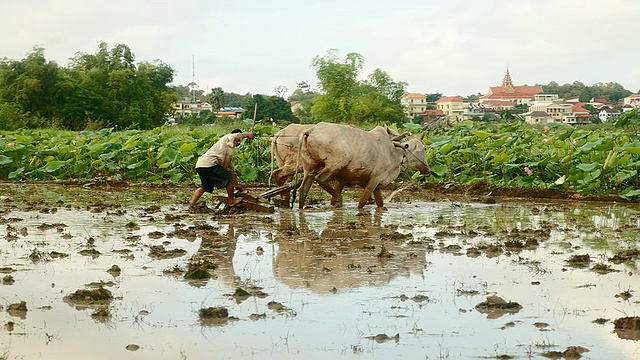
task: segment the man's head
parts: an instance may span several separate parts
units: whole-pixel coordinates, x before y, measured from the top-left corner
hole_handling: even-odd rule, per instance
[[[238,133],[242,133],[242,130],[235,128],[237,129],[232,130],[231,133],[233,134]]]

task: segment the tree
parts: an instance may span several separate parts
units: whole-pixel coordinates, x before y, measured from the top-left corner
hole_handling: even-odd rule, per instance
[[[105,125],[123,128],[136,128],[147,129],[162,125],[177,93],[167,85],[173,80],[174,70],[168,65],[158,60],[151,62],[141,62],[138,66],[134,63],[135,57],[127,45],[119,44],[109,50],[107,43],[100,42],[96,54],[77,53],[75,58],[71,59],[67,86],[72,89],[67,97],[67,101],[75,106],[68,106],[68,115],[77,113],[76,108],[82,108],[89,109],[89,114],[103,121]]]
[[[237,107],[241,107],[248,110],[249,107],[253,107],[254,102],[253,101],[253,94],[249,93],[242,95],[235,93],[225,93],[224,97],[226,102],[222,106]]]
[[[210,93],[207,97],[209,103],[212,105],[213,109],[217,110],[223,107],[225,103],[225,94],[222,88],[221,87],[217,87],[212,89]]]
[[[477,93],[479,94],[469,95],[465,97],[461,97],[463,101],[468,102],[472,102],[478,100],[481,95],[482,97],[482,94],[481,93]]]
[[[438,100],[443,97],[443,94],[441,93],[433,93],[429,94],[425,94],[426,100],[429,104],[429,102],[434,102]]]
[[[374,70],[365,81],[358,80],[358,76],[363,67],[364,59],[359,53],[349,53],[343,60],[339,59],[337,51],[333,49],[326,53],[325,57],[316,57],[311,64],[316,68],[321,94],[315,98],[311,112],[314,121],[319,121],[353,123],[363,122],[372,123],[387,122],[398,123],[406,121],[400,101],[400,97],[404,91],[407,83],[394,81],[389,75],[380,69]]]
[[[544,91],[558,94],[560,98],[566,98],[578,96],[580,101],[587,102],[594,98],[604,98],[611,102],[618,102],[627,96],[631,94],[631,92],[627,90],[621,85],[617,83],[597,83],[592,86],[585,86],[582,82],[575,81],[571,84],[566,84],[560,85],[556,82],[553,81],[546,85],[542,85]]]
[[[322,121],[339,122],[353,122],[354,118],[352,110],[354,107],[354,100],[357,96],[357,92],[359,84],[357,77],[363,66],[364,59],[361,54],[353,53],[348,53],[342,62],[338,57],[338,53],[336,49],[331,49],[326,53],[325,57],[315,57],[312,62],[312,66],[316,69],[316,73],[322,93],[316,100],[312,108],[312,116]]]
[[[183,98],[187,97],[190,98],[191,96],[190,90],[188,86],[182,85],[174,85],[176,86],[171,86],[175,93],[178,98]]]
[[[52,119],[59,116],[63,97],[59,84],[62,70],[55,62],[47,61],[42,47],[34,47],[23,60],[13,60],[1,59],[0,64],[0,103],[13,103],[18,105],[21,111],[29,113],[33,116]]]
[[[320,94],[317,93],[310,90],[310,86],[305,82],[298,82],[297,85],[298,88],[292,93],[288,99],[291,102],[297,101],[299,104],[295,108],[295,112],[293,115],[298,118],[298,123],[313,123],[311,115],[311,109],[315,100]]]
[[[274,88],[274,90],[275,92],[278,97],[284,98],[284,96],[288,90],[287,86],[279,85]]]
[[[518,114],[522,114],[528,112],[529,108],[530,107],[526,104],[516,104],[514,107],[515,112]]]
[[[280,96],[264,96],[257,93],[253,98],[253,105],[248,108],[246,112],[243,113],[243,118],[248,119],[254,119],[254,114],[255,104],[257,104],[257,110],[256,121],[260,122],[262,121],[267,122],[283,120],[289,122],[293,121],[293,116],[291,112],[291,108],[288,102]]]
[[[190,82],[187,86],[189,90],[189,97],[193,100],[191,101],[202,100],[204,93],[204,91],[199,89],[199,85],[198,84],[194,82]]]

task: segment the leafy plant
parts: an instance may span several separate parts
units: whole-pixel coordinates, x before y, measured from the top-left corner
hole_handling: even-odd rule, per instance
[[[536,127],[520,123],[484,124],[465,121],[451,128],[436,127],[426,130],[417,124],[405,123],[402,130],[410,130],[426,144],[426,156],[431,168],[431,176],[410,172],[403,174],[400,179],[421,182],[442,182],[453,181],[464,184],[480,182],[502,187],[570,190],[585,194],[615,194],[625,198],[640,198],[638,167],[640,163],[640,140],[636,134],[623,129],[639,121],[637,115],[626,115],[617,128],[603,127],[586,128],[560,124]],[[23,130],[10,132],[0,132],[0,180],[69,180],[82,181],[107,179],[137,183],[195,184],[199,182],[195,169],[195,160],[232,127],[252,127],[256,137],[252,140],[243,142],[235,149],[234,164],[240,181],[266,183],[271,169],[270,138],[280,129],[276,126],[248,123],[195,127],[162,127],[147,131],[103,129],[96,131]]]

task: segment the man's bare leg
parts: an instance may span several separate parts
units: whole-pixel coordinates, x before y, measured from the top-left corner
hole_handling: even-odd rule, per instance
[[[206,191],[204,188],[200,187],[198,187],[194,192],[194,193],[190,202],[190,206],[194,206],[195,204],[198,200]]]

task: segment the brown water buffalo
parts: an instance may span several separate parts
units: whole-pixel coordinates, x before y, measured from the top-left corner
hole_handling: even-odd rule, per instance
[[[296,173],[303,173],[302,163],[298,163],[298,151],[300,142],[299,137],[305,131],[310,129],[316,125],[310,124],[291,124],[276,133],[271,140],[271,165],[272,169],[271,176],[274,178],[276,186],[282,186],[292,180]],[[399,140],[408,135],[407,133],[401,135],[397,132],[387,127],[377,126],[373,131],[385,132],[387,137],[392,139]],[[337,188],[337,193],[341,193],[344,184],[336,182],[334,182],[334,188]],[[341,201],[332,195],[331,204],[336,206],[336,201]],[[290,193],[286,192],[282,194],[284,199],[288,199]],[[276,160],[278,165],[277,169],[273,170],[274,160]],[[331,194],[334,192],[324,189]]]
[[[320,123],[302,132],[300,139],[298,161],[302,164],[304,175],[299,194],[299,209],[303,208],[306,197],[314,180],[336,199],[340,198],[341,185],[336,190],[327,184],[330,179],[336,179],[340,184],[360,184],[364,189],[358,204],[358,208],[363,208],[373,192],[377,207],[384,207],[380,187],[387,185],[397,178],[403,166],[411,168],[425,174],[429,174],[430,170],[425,157],[425,146],[420,139],[413,139],[403,143],[391,140],[384,128],[378,127],[368,132],[353,127],[327,123]]]
[[[299,145],[299,137],[302,132],[309,129],[315,125],[310,124],[291,124],[279,131],[273,136],[271,144],[271,164],[273,169],[274,159],[277,160],[278,168],[272,171],[270,175],[274,178],[276,186],[281,186],[288,182],[292,179],[296,172],[302,173],[302,167],[297,165],[297,157]]]

